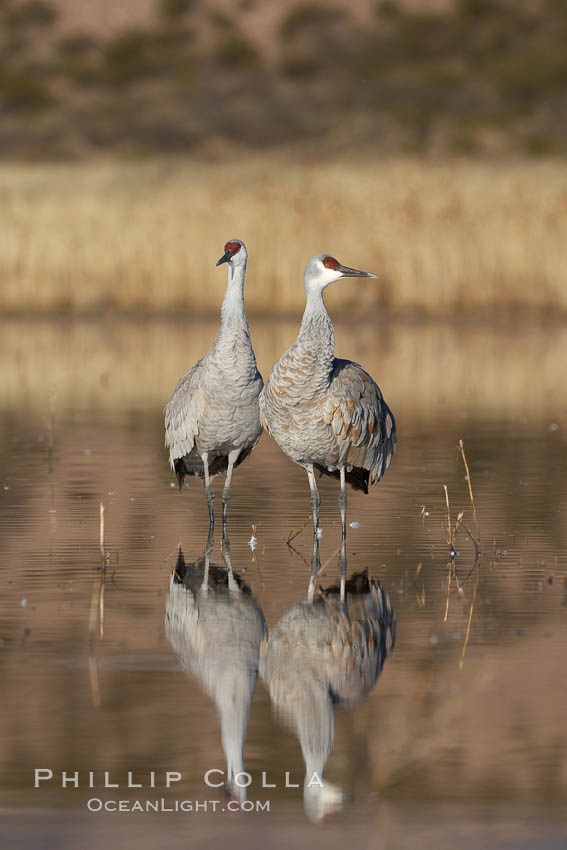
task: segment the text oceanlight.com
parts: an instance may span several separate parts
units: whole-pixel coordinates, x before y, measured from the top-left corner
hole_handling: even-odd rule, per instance
[[[90,798],[85,805],[90,812],[165,812],[169,813],[174,812],[192,813],[203,812],[239,811],[246,812],[270,812],[270,801],[246,801],[228,800],[223,802],[216,800],[167,800],[163,798],[152,800],[103,800],[99,798]]]

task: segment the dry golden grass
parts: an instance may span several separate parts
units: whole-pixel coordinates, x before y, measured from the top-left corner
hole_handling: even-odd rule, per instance
[[[249,313],[296,313],[303,308],[302,270],[307,259],[317,251],[330,251],[346,263],[379,273],[382,279],[373,283],[345,282],[328,293],[330,306],[359,313],[379,310],[447,315],[460,310],[504,311],[519,308],[534,312],[567,313],[564,249],[567,242],[567,171],[559,162],[466,162],[428,163],[401,159],[354,163],[295,164],[282,157],[265,156],[219,165],[166,160],[142,163],[105,163],[46,166],[14,165],[0,167],[0,192],[3,199],[2,234],[0,242],[0,308],[7,311],[90,311],[102,309],[217,313],[225,285],[225,271],[214,267],[226,239],[237,236],[246,241],[250,255],[246,296]]]

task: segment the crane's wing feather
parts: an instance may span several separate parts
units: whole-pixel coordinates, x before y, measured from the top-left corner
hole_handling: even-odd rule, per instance
[[[260,393],[258,397],[259,411],[259,415],[260,421],[262,428],[269,432],[268,425],[265,416],[265,401],[266,385],[264,384]]]
[[[200,388],[202,377],[202,359],[180,379],[172,396],[165,408],[165,446],[169,448],[171,469],[174,469],[176,460],[190,453],[194,446],[195,439],[199,432],[198,424],[200,412],[201,397]]]
[[[369,374],[358,364],[347,360],[335,359],[330,384],[322,411],[324,420],[331,426],[339,444],[339,465],[345,463],[354,470],[366,471],[364,478],[372,484],[381,478],[389,466],[395,449],[396,437],[395,420],[377,385]]]

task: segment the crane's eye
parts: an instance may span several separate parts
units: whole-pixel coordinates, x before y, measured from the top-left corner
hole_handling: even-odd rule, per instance
[[[334,258],[330,256],[326,256],[323,260],[323,264],[326,268],[334,270],[338,270],[339,266],[339,262]]]
[[[241,247],[241,246],[238,242],[230,241],[232,242],[227,242],[224,247],[225,252],[226,251],[230,251],[233,255],[239,252]]]

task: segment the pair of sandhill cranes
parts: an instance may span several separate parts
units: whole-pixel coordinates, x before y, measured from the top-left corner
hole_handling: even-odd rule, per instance
[[[256,365],[244,303],[243,291],[247,257],[245,243],[236,239],[227,242],[218,264],[228,265],[228,283],[222,309],[220,330],[207,354],[181,378],[165,410],[166,442],[181,490],[186,474],[203,478],[209,510],[209,536],[204,556],[187,569],[181,553],[172,577],[166,615],[166,632],[185,668],[197,678],[218,707],[227,762],[228,791],[242,797],[236,778],[243,770],[244,736],[257,673],[261,673],[278,714],[298,735],[306,764],[305,806],[315,821],[340,804],[340,791],[327,783],[310,785],[307,778],[322,773],[333,742],[333,703],[359,699],[373,687],[395,636],[395,620],[387,597],[379,585],[362,574],[346,582],[346,483],[364,491],[383,476],[391,461],[396,438],[394,418],[374,380],[358,364],[334,357],[334,331],[322,294],[327,285],[343,277],[377,277],[342,265],[332,255],[316,254],[305,267],[304,282],[307,302],[298,339],[274,366],[265,387]],[[268,636],[261,609],[232,573],[226,528],[232,471],[250,454],[265,427],[285,453],[307,472],[311,494],[314,548],[307,600],[291,607]],[[315,578],[319,569],[318,533],[320,501],[315,478],[316,471],[340,478],[339,504],[342,524],[341,587],[315,592]],[[223,549],[226,572],[210,564],[214,526],[212,477],[227,471],[222,497]]]
[[[339,504],[342,524],[342,541],[346,541],[346,483],[364,492],[383,476],[391,461],[396,441],[395,420],[374,380],[359,364],[334,357],[335,340],[332,321],[323,302],[323,290],[331,283],[345,277],[376,278],[370,273],[347,267],[328,254],[317,254],[308,261],[304,274],[306,306],[297,340],[275,365],[265,386],[258,370],[250,336],[243,291],[247,260],[246,246],[239,239],[228,241],[217,264],[228,264],[228,283],[222,307],[220,329],[208,353],[182,377],[165,409],[166,446],[181,490],[185,475],[198,476],[204,480],[212,536],[214,525],[214,511],[211,478],[227,470],[222,497],[223,537],[226,533],[227,510],[233,471],[251,452],[265,428],[289,457],[306,470],[310,486],[314,536],[313,567],[317,568],[320,499],[315,477],[316,471],[340,478]]]

